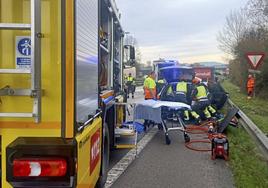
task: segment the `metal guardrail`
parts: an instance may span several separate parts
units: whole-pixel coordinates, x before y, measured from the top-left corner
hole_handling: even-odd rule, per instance
[[[239,120],[241,124],[245,129],[253,138],[258,144],[258,145],[264,156],[268,161],[268,137],[256,126],[254,122],[252,122],[250,118],[238,107],[229,99],[228,99],[227,103],[231,106],[236,107],[239,109],[238,114],[241,118]]]

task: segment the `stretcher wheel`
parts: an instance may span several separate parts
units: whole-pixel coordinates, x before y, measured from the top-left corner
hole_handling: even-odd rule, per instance
[[[166,143],[168,145],[170,145],[171,141],[168,135],[165,135]]]
[[[185,142],[186,143],[190,142],[190,138],[188,134],[184,134],[184,138]]]

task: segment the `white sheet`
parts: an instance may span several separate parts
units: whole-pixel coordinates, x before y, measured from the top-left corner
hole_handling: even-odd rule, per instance
[[[184,103],[178,102],[163,101],[149,100],[143,100],[145,101],[138,102],[137,105],[142,105],[151,106],[152,108],[167,107],[175,109],[180,109],[185,108],[189,110],[191,110],[191,106]]]
[[[161,101],[149,100],[145,100],[137,103],[136,104],[134,112],[134,120],[143,119],[147,120],[151,120],[155,122],[156,123],[161,123],[162,121],[162,107],[167,107],[176,110],[191,110],[191,107],[188,105],[184,103],[175,102]]]

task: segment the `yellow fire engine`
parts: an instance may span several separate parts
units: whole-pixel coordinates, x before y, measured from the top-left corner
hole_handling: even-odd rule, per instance
[[[116,111],[115,101],[123,101],[122,89],[123,81],[122,73],[123,69],[122,56],[123,37],[124,33],[120,24],[118,10],[113,0],[0,0],[0,130],[1,152],[1,184],[3,188],[19,187],[86,187],[103,186],[106,178],[110,148],[115,146],[114,129],[119,120],[114,118],[119,116],[121,122],[123,112]]]

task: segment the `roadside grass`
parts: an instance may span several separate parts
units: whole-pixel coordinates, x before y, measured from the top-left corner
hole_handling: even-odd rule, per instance
[[[230,159],[229,163],[233,172],[234,179],[236,188],[264,188],[268,187],[268,161],[263,157],[254,141],[246,131],[240,126],[236,128],[229,126],[227,130],[227,134],[229,139],[230,147]],[[265,118],[265,114],[268,116],[268,102],[257,98],[251,100],[247,100],[247,96],[239,92],[239,88],[227,81],[225,81],[222,85],[225,89],[230,95],[231,100],[243,110],[254,122],[260,129],[266,133],[268,132],[267,121],[268,123],[268,117]]]
[[[256,97],[249,100],[248,100],[246,95],[244,93],[240,92],[239,88],[227,80],[222,83],[222,85],[227,92],[229,92],[230,98],[243,112],[247,114],[247,116],[265,133],[263,134],[268,134],[268,101]]]
[[[233,174],[236,188],[268,188],[268,161],[265,161],[255,143],[248,134],[242,127],[236,128],[229,126],[227,130],[227,134],[229,139],[230,145],[230,164]]]

